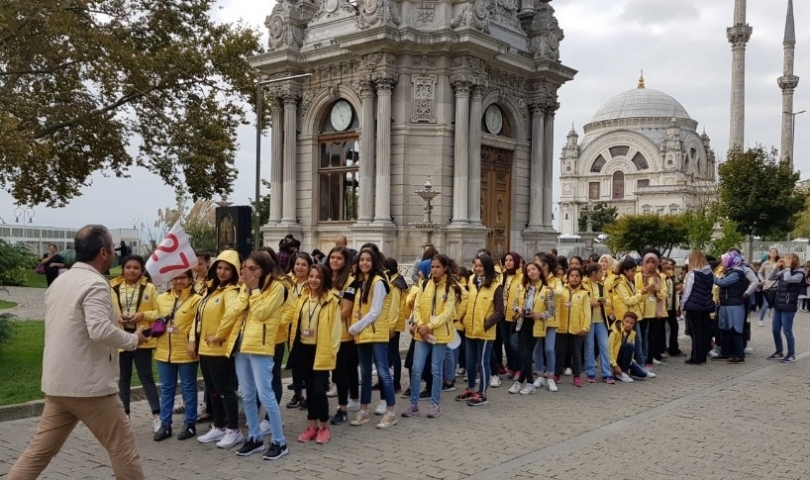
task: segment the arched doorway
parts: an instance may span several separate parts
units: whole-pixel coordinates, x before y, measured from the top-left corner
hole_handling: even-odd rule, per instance
[[[481,223],[487,228],[486,241],[486,247],[491,251],[496,262],[509,250],[511,223],[511,186],[512,182],[511,175],[513,156],[513,151],[482,145],[481,150]]]

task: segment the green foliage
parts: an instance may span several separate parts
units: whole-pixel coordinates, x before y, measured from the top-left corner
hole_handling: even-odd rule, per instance
[[[6,0],[0,2],[0,115],[0,184],[21,204],[45,203],[50,206],[63,206],[89,184],[91,175],[97,171],[125,178],[131,166],[143,166],[171,185],[184,184],[194,200],[230,194],[235,176],[236,127],[247,123],[246,106],[254,103],[256,72],[245,59],[262,51],[258,32],[242,25],[215,24],[209,16],[216,0],[76,0],[52,1]],[[133,137],[141,138],[135,156],[128,147]]]
[[[614,206],[609,206],[606,202],[601,202],[593,207],[592,221],[591,230],[596,233],[603,232],[607,226],[615,222],[618,217],[618,208]],[[587,232],[587,225],[588,215],[581,215],[578,220],[579,232]]]
[[[12,314],[4,313],[0,315],[0,351],[2,351],[3,345],[9,342],[12,338],[14,334],[14,325],[12,321]]]
[[[615,253],[625,253],[636,252],[640,254],[645,248],[652,247],[658,249],[664,256],[668,256],[672,248],[683,245],[687,242],[687,232],[682,215],[637,214],[638,215],[623,215],[605,229],[608,236],[607,245]]]
[[[0,240],[0,286],[19,286],[23,285],[27,277],[26,270],[36,266],[38,258],[22,245],[13,245],[4,240]]]
[[[713,239],[708,249],[709,254],[719,259],[721,255],[725,253],[730,249],[736,247],[741,248],[746,237],[739,232],[739,227],[731,220],[726,219],[721,222],[721,236],[717,238]]]
[[[796,238],[806,238],[810,237],[810,195],[808,192],[804,192],[804,205],[802,210],[797,217],[793,232],[793,236]]]
[[[722,214],[736,225],[741,234],[764,237],[783,236],[793,230],[799,213],[805,205],[805,196],[795,188],[800,174],[794,171],[789,164],[778,162],[776,150],[768,152],[761,146],[743,152],[739,150],[730,151],[728,160],[719,166],[719,193]]]
[[[44,322],[40,320],[30,320],[28,321],[12,321],[7,322],[13,333],[10,341],[0,349],[0,378],[4,378],[0,385],[0,406],[19,403],[42,398],[41,387],[42,361],[44,342]]]
[[[686,212],[682,215],[683,225],[686,230],[686,239],[685,246],[691,249],[696,250],[706,251],[712,240],[715,225],[719,220],[719,216],[716,209],[709,206],[703,206],[695,210]]]

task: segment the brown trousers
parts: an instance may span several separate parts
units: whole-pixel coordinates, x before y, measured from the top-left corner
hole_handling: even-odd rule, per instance
[[[108,396],[83,398],[77,397],[46,396],[45,403],[38,429],[30,445],[14,464],[8,475],[8,480],[32,480],[38,478],[61,448],[79,421],[85,424],[91,432],[108,452],[115,477],[120,480],[144,480],[144,475],[133,431],[118,394]]]

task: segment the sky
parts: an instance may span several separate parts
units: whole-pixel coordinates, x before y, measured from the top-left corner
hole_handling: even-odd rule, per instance
[[[731,72],[731,49],[725,35],[733,19],[733,0],[552,0],[559,22],[565,33],[561,48],[561,62],[579,71],[574,80],[560,89],[554,147],[557,158],[573,125],[579,134],[601,105],[617,94],[636,87],[640,71],[644,72],[647,87],[665,92],[677,99],[708,134],[719,159],[724,160],[728,146]],[[130,179],[106,178],[99,174],[93,176],[93,184],[64,208],[55,209],[35,205],[33,223],[42,226],[77,227],[89,223],[101,223],[113,228],[126,228],[156,221],[158,209],[174,205],[174,189],[144,169],[132,169]],[[782,72],[782,46],[787,0],[748,0],[748,22],[754,29],[747,50],[746,102],[746,145],[780,146],[781,112],[781,91],[775,82]],[[810,110],[810,19],[810,1],[794,2],[797,38],[795,75],[802,77],[794,99],[794,111]],[[239,129],[236,165],[239,172],[230,201],[245,205],[253,197],[255,176],[255,130],[248,126]],[[260,29],[265,43],[268,34],[262,22],[275,3],[250,0],[220,0],[212,14],[217,22],[241,21]],[[810,177],[810,113],[797,116],[794,166],[802,172],[802,180]],[[14,224],[14,201],[7,192],[0,194],[0,219]],[[269,159],[270,144],[268,132],[262,143],[263,158]],[[263,177],[269,178],[269,160],[262,164]],[[554,199],[559,198],[559,181],[555,184]],[[559,176],[560,162],[555,162],[555,177]],[[257,13],[257,4],[264,4],[263,12]]]

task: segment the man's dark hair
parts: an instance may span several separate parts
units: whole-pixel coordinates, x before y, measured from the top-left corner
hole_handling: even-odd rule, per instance
[[[88,225],[79,230],[74,240],[75,258],[76,262],[86,262],[93,261],[98,255],[102,248],[112,248],[112,240],[109,232],[107,228],[101,225]]]

